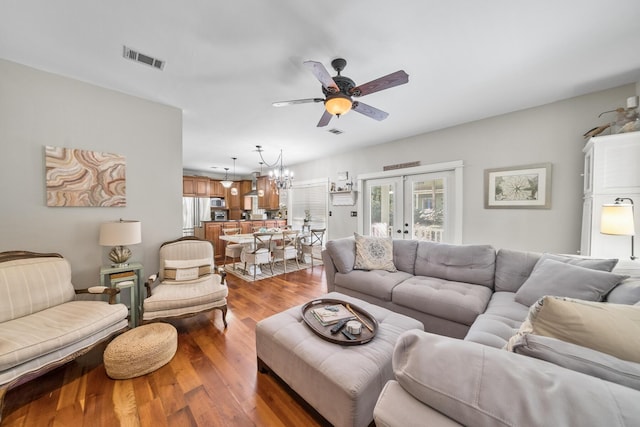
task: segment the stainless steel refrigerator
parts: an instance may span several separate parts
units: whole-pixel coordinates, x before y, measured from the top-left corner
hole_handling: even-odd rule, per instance
[[[211,213],[210,198],[188,197],[183,197],[183,236],[190,236],[194,235],[194,228],[202,226],[202,221],[211,221]]]

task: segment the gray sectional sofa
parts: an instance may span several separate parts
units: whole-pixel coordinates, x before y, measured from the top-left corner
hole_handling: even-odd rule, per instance
[[[356,269],[356,244],[353,237],[328,241],[323,254],[328,290],[350,295],[420,320],[426,332],[413,331],[400,338],[395,350],[393,364],[396,380],[387,384],[376,407],[375,419],[378,426],[413,425],[597,425],[605,418],[609,425],[640,425],[640,410],[634,401],[640,401],[640,364],[623,360],[589,349],[550,338],[528,335],[529,343],[520,342],[512,352],[503,350],[528,318],[530,307],[544,295],[557,295],[593,301],[606,301],[617,304],[640,305],[640,269],[636,263],[613,260],[598,260],[504,249],[497,250],[487,245],[454,245],[404,240],[393,240],[393,263],[396,271]]]

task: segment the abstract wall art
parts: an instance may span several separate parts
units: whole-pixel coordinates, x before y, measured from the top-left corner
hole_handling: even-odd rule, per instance
[[[45,146],[46,190],[47,206],[52,207],[90,206],[97,207],[126,207],[126,166],[125,157],[115,154],[50,146]]]

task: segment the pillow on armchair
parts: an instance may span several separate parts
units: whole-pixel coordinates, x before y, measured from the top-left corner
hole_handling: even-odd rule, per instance
[[[164,271],[164,276],[165,282],[182,282],[195,280],[208,275],[212,273],[212,267],[208,258],[201,259],[179,260],[165,260]]]

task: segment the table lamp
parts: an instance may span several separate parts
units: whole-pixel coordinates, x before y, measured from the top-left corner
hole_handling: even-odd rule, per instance
[[[128,260],[131,256],[131,250],[125,246],[141,243],[141,225],[140,221],[126,220],[121,220],[113,222],[108,222],[101,224],[99,242],[100,246],[114,246],[109,254],[109,259],[113,262],[112,266],[126,266]]]
[[[602,206],[601,221],[601,227],[600,231],[602,234],[617,235],[626,235],[631,236],[631,260],[635,260],[634,249],[634,237],[635,233],[633,200],[629,198],[619,198],[615,199],[614,204],[605,204]],[[631,203],[622,203],[627,200]]]

